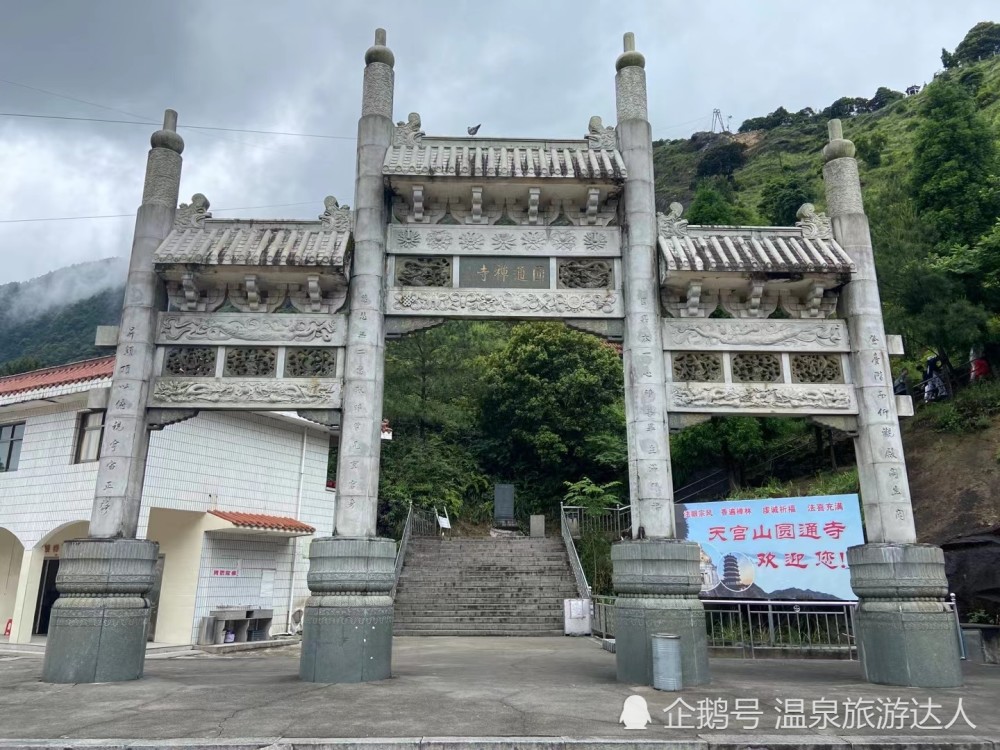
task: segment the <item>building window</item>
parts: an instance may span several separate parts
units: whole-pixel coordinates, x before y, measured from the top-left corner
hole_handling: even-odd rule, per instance
[[[94,411],[81,414],[77,439],[77,448],[76,463],[97,461],[100,456],[100,448],[103,432],[105,411]]]
[[[25,423],[0,425],[0,472],[15,471],[18,467],[23,438]]]

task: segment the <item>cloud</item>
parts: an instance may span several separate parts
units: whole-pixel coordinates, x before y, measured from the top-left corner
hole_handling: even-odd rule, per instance
[[[0,26],[0,77],[157,120],[167,106],[178,110],[186,147],[181,199],[205,192],[217,216],[316,217],[327,193],[353,204],[355,153],[352,141],[196,131],[184,124],[355,136],[360,107],[363,58],[376,26],[384,26],[396,58],[395,120],[417,110],[429,135],[456,135],[482,121],[482,137],[581,137],[594,113],[614,123],[614,64],[624,31],[632,29],[646,58],[653,138],[681,138],[708,127],[715,106],[738,122],[776,109],[822,108],[843,95],[872,95],[880,84],[898,88],[928,80],[939,67],[940,47],[953,48],[973,24],[994,14],[996,0],[968,0],[960,4],[915,0],[905,4],[842,0],[835,8],[792,0],[746,3],[718,0],[698,2],[523,0],[498,4],[437,0],[421,3],[234,0],[176,1],[168,13],[153,3],[25,3]],[[139,201],[150,126],[0,118],[0,219],[134,212]],[[128,253],[133,229],[129,219],[0,224],[0,282],[29,278],[70,263]],[[0,111],[130,119],[124,115],[0,82]],[[306,204],[229,213],[221,209],[289,203]]]

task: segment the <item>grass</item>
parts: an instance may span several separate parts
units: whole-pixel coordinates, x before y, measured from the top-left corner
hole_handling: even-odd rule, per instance
[[[954,434],[966,434],[981,431],[991,426],[993,418],[1000,413],[1000,381],[994,380],[975,384],[960,391],[950,399],[925,405],[916,412],[914,423],[928,426],[935,431]]]

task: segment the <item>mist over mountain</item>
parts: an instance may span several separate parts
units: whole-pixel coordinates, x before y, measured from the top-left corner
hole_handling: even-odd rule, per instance
[[[116,325],[120,318],[127,264],[124,258],[109,258],[103,260],[69,266],[25,282],[16,282],[0,285],[0,364],[22,358],[37,361],[37,366],[47,366],[85,359],[107,353],[94,347],[95,328],[99,325]]]

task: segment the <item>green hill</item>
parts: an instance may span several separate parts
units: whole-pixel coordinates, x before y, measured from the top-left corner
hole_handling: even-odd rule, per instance
[[[833,113],[840,115],[844,125],[844,135],[856,143],[863,184],[869,200],[889,182],[906,176],[913,153],[915,134],[920,122],[920,109],[926,97],[926,90],[910,96],[895,92],[900,98],[888,102],[875,111],[852,115],[840,112],[834,105],[812,116],[785,112],[784,123],[767,129],[745,128],[747,124],[764,123],[770,116],[750,119],[736,134],[697,132],[688,139],[654,141],[654,164],[657,198],[662,208],[674,200],[690,206],[700,180],[714,175],[699,175],[699,166],[718,150],[732,143],[743,145],[744,164],[732,170],[731,184],[738,206],[748,213],[753,224],[767,224],[769,219],[760,213],[758,206],[769,182],[790,175],[798,176],[811,188],[817,208],[823,208],[821,151],[827,140],[827,123]],[[956,76],[974,87],[979,110],[996,132],[1000,132],[1000,55],[964,67]],[[859,100],[846,97],[838,102]]]
[[[116,325],[120,318],[124,292],[125,261],[119,257],[67,267],[26,282],[0,285],[0,367],[17,371],[81,360],[107,353],[94,347],[95,330],[98,325]]]

